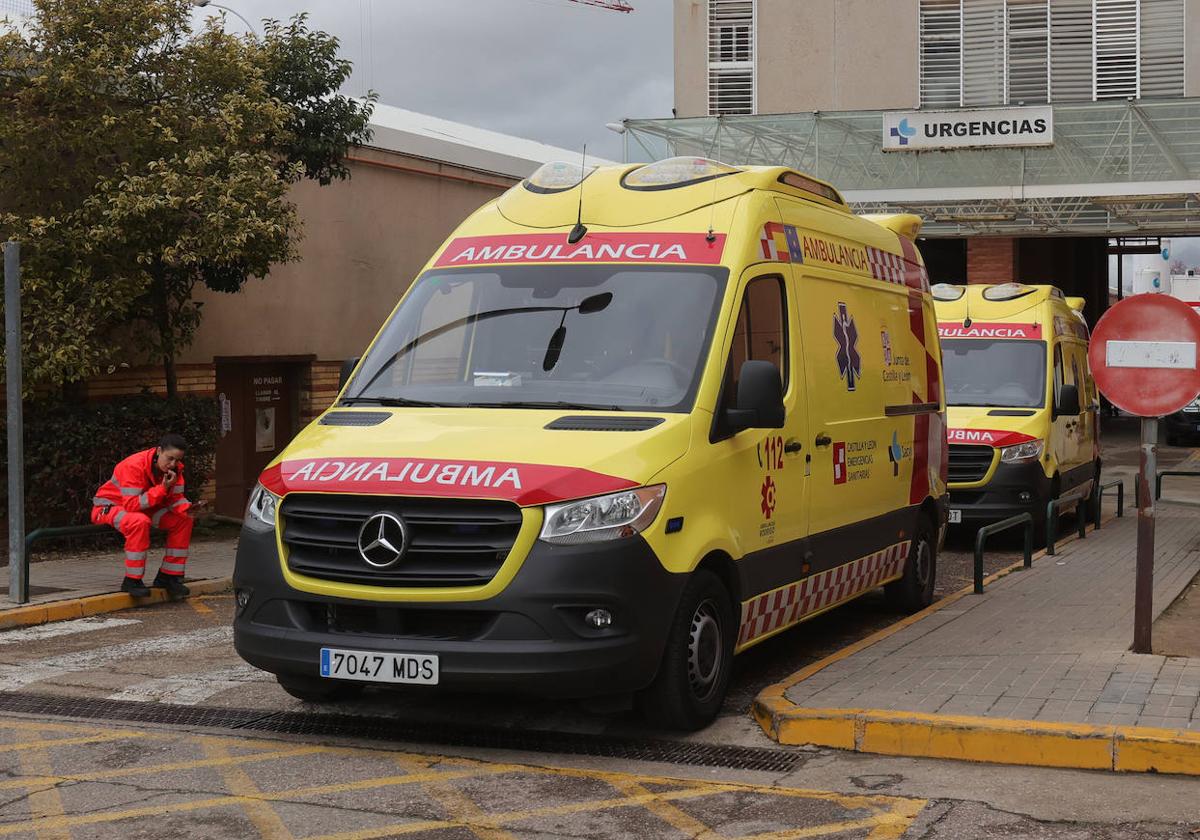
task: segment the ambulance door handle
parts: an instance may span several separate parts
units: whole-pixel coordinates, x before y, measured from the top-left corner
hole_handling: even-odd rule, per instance
[[[786,441],[783,448],[785,453],[790,454],[797,453],[802,450],[802,445],[798,440],[791,438]]]
[[[831,437],[825,433],[821,433],[816,438],[814,442],[817,447],[828,447],[832,442]]]

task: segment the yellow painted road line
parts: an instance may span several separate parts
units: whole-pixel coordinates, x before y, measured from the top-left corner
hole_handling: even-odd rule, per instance
[[[110,733],[70,738],[52,739],[13,743],[0,743],[0,752],[12,751],[39,750],[57,746],[64,746],[110,742],[115,740],[134,739],[144,737],[136,733]]]
[[[35,819],[52,819],[64,815],[64,809],[59,792],[55,786],[44,787],[27,782],[26,786],[30,791],[28,801],[30,816]],[[35,776],[54,774],[49,757],[43,749],[33,752],[20,754],[20,766],[23,773]],[[48,829],[37,832],[37,840],[70,840],[70,832],[64,829]]]
[[[906,800],[902,799],[897,801],[888,813],[880,816],[878,825],[867,835],[867,840],[895,840],[902,837],[927,804],[927,800],[921,799]]]
[[[475,827],[473,821],[486,816],[487,812],[459,788],[448,782],[431,781],[421,784],[421,790],[428,795],[451,814],[462,817],[467,821],[465,827],[481,840],[517,840],[512,834],[502,829]],[[430,758],[399,757],[397,761],[403,767],[413,771],[429,769],[431,762]]]
[[[650,799],[645,804],[646,809],[659,818],[688,836],[697,840],[717,840],[722,837],[709,826],[669,802],[658,799]],[[654,793],[639,783],[628,780],[615,780],[611,783],[620,792],[632,797],[649,795],[654,797]]]
[[[805,838],[826,836],[861,829],[870,829],[878,826],[878,818],[872,817],[863,819],[796,828],[743,836],[737,840],[801,840]]]
[[[245,764],[321,753],[326,752],[328,748],[313,746],[260,753],[239,755],[222,758],[197,759],[177,762],[124,768],[81,774],[70,774],[43,776],[35,779],[0,781],[0,790],[23,787],[32,782],[39,784],[55,784],[63,782],[90,782],[144,775],[159,775],[170,772]]]
[[[189,598],[187,602],[193,610],[205,616],[210,616],[214,614],[213,609],[200,601],[201,600]]]
[[[294,840],[294,836],[289,830],[269,803],[251,798],[260,793],[259,789],[241,767],[231,764],[224,764],[219,766],[221,775],[231,793],[252,799],[243,805],[243,809],[263,840]],[[209,759],[224,760],[231,758],[227,744],[211,740],[203,744],[204,752]]]

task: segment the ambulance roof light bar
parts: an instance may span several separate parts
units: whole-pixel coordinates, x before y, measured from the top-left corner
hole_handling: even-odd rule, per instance
[[[738,168],[722,163],[704,158],[694,157],[674,157],[647,164],[625,174],[621,180],[622,186],[628,189],[646,191],[670,189],[687,186],[740,172]]]
[[[962,298],[965,292],[965,288],[961,285],[946,283],[938,283],[933,285],[931,291],[935,300],[944,301],[953,301]]]
[[[1032,293],[1034,289],[1019,283],[1010,282],[987,287],[983,290],[982,295],[985,300],[996,302],[1016,299]]]
[[[585,169],[579,162],[552,161],[542,165],[524,181],[525,188],[536,193],[555,193],[567,191],[577,186],[598,167],[590,165]]]

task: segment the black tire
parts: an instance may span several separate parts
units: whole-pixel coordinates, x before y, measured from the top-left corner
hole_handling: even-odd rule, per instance
[[[655,681],[639,695],[639,705],[644,718],[657,727],[687,731],[694,731],[709,725],[721,709],[729,683],[737,628],[731,597],[719,577],[704,569],[693,573],[683,592],[669,633]]]
[[[885,593],[890,603],[896,608],[907,613],[914,613],[932,604],[936,582],[937,542],[934,526],[927,516],[921,514],[912,541],[902,577],[885,586]]]
[[[356,699],[362,692],[365,686],[353,682],[325,679],[277,675],[276,679],[281,688],[292,697],[306,702],[319,703],[330,703]]]

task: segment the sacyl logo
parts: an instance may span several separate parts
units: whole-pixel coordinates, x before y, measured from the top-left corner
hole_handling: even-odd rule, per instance
[[[890,135],[898,140],[900,145],[904,146],[908,145],[909,139],[917,134],[917,130],[909,125],[907,118],[902,118],[898,126],[890,128]]]

